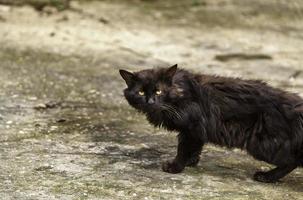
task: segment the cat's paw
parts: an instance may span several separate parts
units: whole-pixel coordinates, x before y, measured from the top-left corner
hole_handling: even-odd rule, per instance
[[[273,183],[279,181],[275,179],[266,172],[258,171],[254,174],[253,179],[256,181],[267,183]]]
[[[198,162],[199,164],[200,157],[198,156],[194,157],[192,157],[187,161],[186,166],[193,167],[197,166]]]
[[[173,173],[178,173],[182,172],[185,166],[180,164],[174,160],[169,160],[162,163],[162,169],[164,172]]]

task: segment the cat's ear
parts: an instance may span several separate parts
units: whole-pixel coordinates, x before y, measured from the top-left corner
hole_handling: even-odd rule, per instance
[[[121,76],[125,81],[128,87],[129,86],[130,86],[134,79],[134,74],[125,70],[120,69],[119,72]]]
[[[177,70],[177,64],[176,64],[172,66],[167,69],[165,73],[166,77],[171,79],[175,74]]]

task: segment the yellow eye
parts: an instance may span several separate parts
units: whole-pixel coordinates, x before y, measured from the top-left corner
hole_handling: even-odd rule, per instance
[[[156,93],[156,95],[159,95],[163,92],[161,90],[157,90]]]
[[[139,95],[142,96],[145,94],[143,91],[139,91]]]

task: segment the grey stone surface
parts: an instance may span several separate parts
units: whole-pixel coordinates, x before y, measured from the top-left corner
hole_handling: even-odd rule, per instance
[[[128,106],[122,95],[122,91],[125,86],[118,73],[119,68],[134,70],[177,63],[184,68],[194,71],[221,75],[263,79],[272,85],[303,94],[303,44],[302,3],[298,1],[235,1],[229,0],[209,1],[127,1],[71,2],[72,9],[62,12],[36,11],[31,7],[13,7],[0,5],[0,199],[217,199],[303,199],[303,169],[297,169],[278,183],[274,184],[266,184],[255,182],[251,178],[255,170],[266,170],[273,167],[262,162],[256,161],[240,150],[231,150],[209,145],[203,150],[200,163],[196,168],[188,168],[181,174],[167,174],[160,170],[161,161],[174,156],[176,148],[176,134],[153,128],[145,121],[144,117]],[[224,61],[216,59],[217,55],[228,57]],[[255,55],[266,55],[267,59],[260,59]]]

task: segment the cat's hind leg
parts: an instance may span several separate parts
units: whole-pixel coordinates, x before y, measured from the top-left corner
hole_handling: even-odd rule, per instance
[[[259,171],[254,174],[254,180],[261,182],[271,183],[276,182],[280,179],[282,178],[295,169],[298,166],[295,164],[290,164],[292,165],[279,166],[269,171],[265,172]]]

